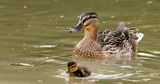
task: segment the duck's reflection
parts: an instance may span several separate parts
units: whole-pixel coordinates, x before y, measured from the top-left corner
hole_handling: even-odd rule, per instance
[[[115,58],[105,59],[94,59],[80,58],[73,58],[73,62],[74,61],[78,63],[78,65],[86,67],[93,72],[99,71],[97,72],[102,71],[104,70],[105,72],[106,70],[109,71],[109,70],[114,71],[121,68],[121,66],[129,66],[131,67],[135,65],[138,60],[136,60],[136,59],[132,57],[133,58],[129,57],[125,56],[127,57],[122,57],[118,58],[120,57],[117,58],[113,57]]]

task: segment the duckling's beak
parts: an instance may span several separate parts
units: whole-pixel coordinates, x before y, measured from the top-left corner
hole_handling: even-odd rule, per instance
[[[69,69],[68,71],[65,73],[69,73]]]
[[[81,21],[79,21],[77,25],[73,28],[68,31],[71,33],[80,31],[83,27],[83,22]]]
[[[69,69],[68,71],[65,73],[69,73]]]

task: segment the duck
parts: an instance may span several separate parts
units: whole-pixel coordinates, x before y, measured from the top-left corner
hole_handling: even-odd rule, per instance
[[[117,28],[113,29],[106,29],[103,31],[99,31],[99,21],[97,13],[96,13],[92,11],[88,11],[83,13],[79,16],[79,21],[76,26],[70,29],[69,32],[72,33],[80,31],[82,28],[84,31],[84,36],[76,45],[73,51],[73,57],[91,58],[101,58],[108,57],[125,56],[129,56],[133,55],[133,53],[137,52],[137,47],[139,39],[142,39],[143,35],[142,33],[139,33],[137,29],[132,28],[128,28],[125,26],[125,22],[121,21],[118,26]],[[140,36],[142,37],[139,37]]]
[[[69,77],[87,77],[91,75],[91,71],[89,71],[86,67],[80,66],[77,65],[77,62],[71,61],[67,63],[68,71],[65,73],[69,73]]]

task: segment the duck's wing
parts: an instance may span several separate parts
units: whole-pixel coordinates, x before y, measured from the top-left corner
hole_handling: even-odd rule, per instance
[[[103,47],[106,45],[114,45],[118,46],[118,45],[122,44],[123,40],[128,40],[129,38],[129,32],[125,26],[124,22],[120,22],[116,30],[109,30],[107,29],[104,31],[99,32],[97,36],[97,42]]]
[[[98,32],[97,35],[97,40],[96,38],[97,41],[101,46],[102,47],[106,45],[105,43],[106,43],[104,39],[109,36],[107,35],[110,35],[111,31],[111,30],[106,29],[106,30]]]
[[[120,22],[117,28],[118,29],[112,30],[114,31],[108,30],[106,30],[102,32],[98,33],[97,40],[99,44],[100,42],[101,47],[102,45],[103,50],[113,49],[114,50],[126,48],[129,49],[132,47],[133,50],[135,50],[137,45],[137,41],[139,37],[137,36],[138,32],[137,30],[130,28],[128,28],[126,27],[124,22]]]

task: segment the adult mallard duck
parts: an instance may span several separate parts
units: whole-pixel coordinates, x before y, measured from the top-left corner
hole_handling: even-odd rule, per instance
[[[91,73],[86,67],[78,66],[76,62],[72,61],[71,61],[67,63],[68,70],[67,73],[69,73],[69,76],[80,77],[86,77],[90,75],[91,75]]]
[[[99,32],[98,33],[99,26],[99,22],[97,14],[95,12],[89,11],[90,12],[85,12],[80,15],[80,18],[78,24],[73,28],[69,30],[70,33],[77,32],[82,29],[84,29],[84,36],[82,40],[77,43],[73,51],[73,56],[75,57],[92,58],[99,58],[111,56],[121,56],[126,55],[131,56],[135,51],[136,53],[137,48],[138,40],[142,38],[141,37],[143,37],[143,34],[141,33],[140,38],[138,32],[132,29],[125,27],[125,23],[124,22],[120,22],[117,28],[118,29],[110,30],[106,29],[105,31]]]

